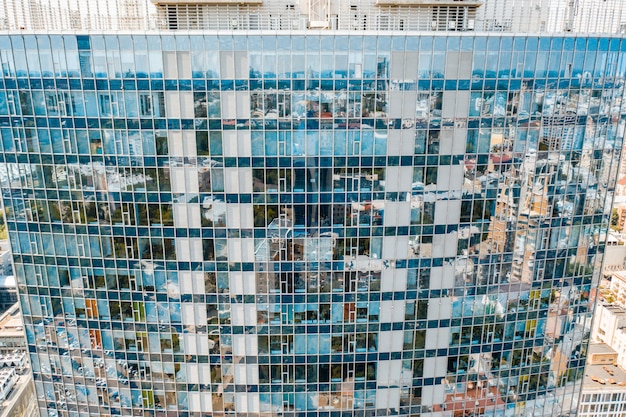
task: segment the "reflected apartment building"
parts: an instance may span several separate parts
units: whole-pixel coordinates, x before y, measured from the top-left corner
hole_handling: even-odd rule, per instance
[[[554,2],[548,7],[528,1],[444,1],[215,1],[204,3],[156,3],[149,18],[155,31],[98,32],[84,19],[85,32],[66,32],[65,16],[57,16],[58,32],[29,31],[0,33],[0,162],[2,194],[41,416],[367,416],[568,415],[576,410],[587,349],[594,292],[604,249],[625,124],[624,84],[626,43],[620,35],[621,4]]]

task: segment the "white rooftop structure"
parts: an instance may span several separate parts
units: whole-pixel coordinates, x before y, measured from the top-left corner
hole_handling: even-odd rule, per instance
[[[0,30],[98,30],[150,30],[159,29],[274,30],[334,29],[354,31],[481,31],[542,33],[547,32],[620,33],[626,30],[626,3],[620,0],[555,0],[548,2],[536,0],[298,0],[111,0],[5,0],[0,5]]]

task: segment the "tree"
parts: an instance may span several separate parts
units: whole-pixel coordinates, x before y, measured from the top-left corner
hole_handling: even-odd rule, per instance
[[[7,232],[5,220],[4,213],[1,209],[0,212],[0,240],[3,240],[8,239],[8,234]]]
[[[619,214],[617,209],[615,208],[613,208],[611,217],[610,226],[612,230],[618,231],[620,230],[619,225]]]

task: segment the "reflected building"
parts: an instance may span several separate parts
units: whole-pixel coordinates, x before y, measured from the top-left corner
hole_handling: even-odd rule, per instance
[[[163,29],[153,33],[0,33],[0,164],[2,193],[38,401],[42,415],[255,416],[365,416],[562,415],[577,409],[592,314],[590,295],[597,289],[621,152],[626,112],[623,104],[626,42],[617,34],[594,35],[550,10],[521,1],[499,12],[500,2],[313,2],[309,5],[270,0],[244,3],[156,4]],[[535,15],[544,13],[545,27],[533,29]]]

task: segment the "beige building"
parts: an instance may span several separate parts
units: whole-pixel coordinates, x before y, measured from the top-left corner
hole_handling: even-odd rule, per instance
[[[38,411],[33,382],[28,359],[22,316],[18,304],[15,304],[0,316],[0,417],[34,417],[38,415]]]
[[[590,344],[588,358],[583,383],[578,413],[578,417],[602,417],[623,416],[626,411],[626,373],[623,368],[619,367],[616,362],[618,355],[616,351],[604,344]]]
[[[30,372],[27,372],[22,375],[19,375],[8,397],[2,403],[2,411],[0,417],[34,417],[39,416],[32,379]]]
[[[13,354],[15,350],[24,350],[26,347],[24,330],[22,316],[18,304],[15,304],[0,316],[0,358],[9,354]]]
[[[597,305],[594,322],[591,334],[592,342],[604,343],[614,349],[618,354],[617,362],[621,367],[626,367],[626,310],[622,307],[615,305]]]
[[[615,303],[621,306],[626,306],[626,270],[621,270],[611,274],[610,290],[615,297]]]
[[[626,257],[626,242],[621,234],[611,232],[608,236],[605,249],[605,253],[603,267],[603,275],[605,276],[626,273],[624,270]]]

